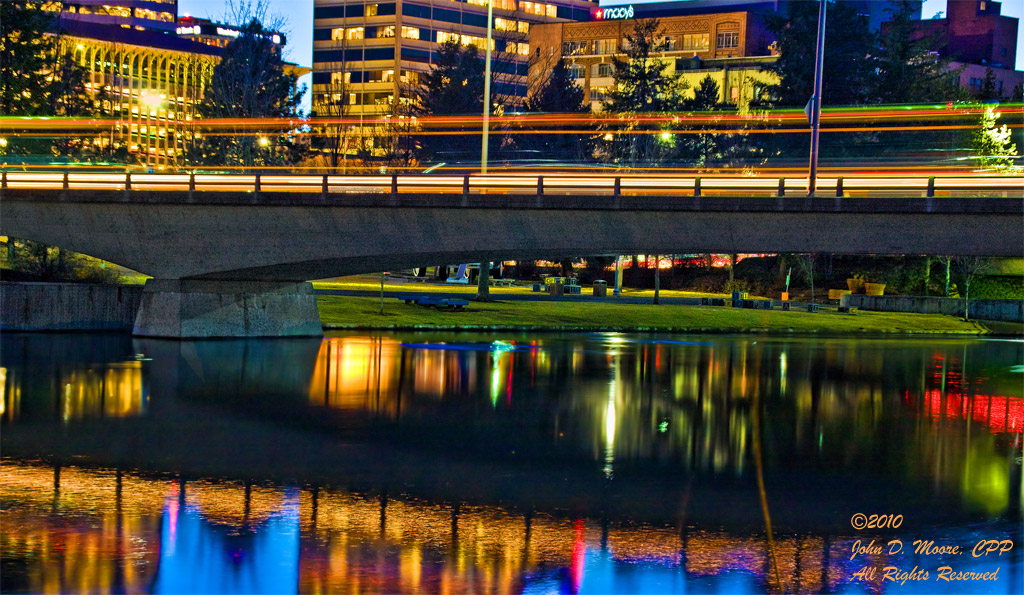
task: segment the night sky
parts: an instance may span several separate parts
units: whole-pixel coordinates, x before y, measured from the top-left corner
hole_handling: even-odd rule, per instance
[[[285,29],[288,41],[285,50],[285,58],[289,61],[305,66],[312,66],[312,44],[313,0],[269,0],[271,11],[284,17],[288,23]],[[178,0],[179,15],[188,15],[217,20],[223,20],[227,4],[218,0]],[[922,12],[923,18],[931,18],[946,8],[946,0],[925,0]],[[1024,3],[1014,0],[1002,1],[1002,14],[1020,18],[1024,12]],[[1024,64],[1024,19],[1019,24],[1016,66],[1019,70]],[[310,101],[310,92],[304,98],[305,108],[308,112]],[[301,80],[309,86],[311,77],[307,75]]]

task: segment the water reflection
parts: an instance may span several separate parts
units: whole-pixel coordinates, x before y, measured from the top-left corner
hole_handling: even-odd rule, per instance
[[[1016,526],[1022,506],[1021,442],[1024,426],[1023,343],[1011,341],[647,337],[635,335],[346,334],[313,340],[177,342],[90,335],[0,335],[4,455],[0,489],[4,591],[313,592],[758,592],[768,590],[770,559],[754,483],[754,407],[759,414],[763,466],[775,532],[775,553],[786,592],[859,589],[849,578],[864,565],[938,565],[909,553],[850,561],[849,515],[859,511],[905,513],[917,532],[936,532],[960,543],[1005,534]],[[1022,580],[1016,552],[995,592]],[[296,479],[302,489],[254,482],[272,476]],[[956,559],[957,569],[987,569],[985,559]],[[80,468],[82,457],[122,469],[110,471]],[[141,475],[140,467],[175,476]],[[58,465],[26,464],[41,457]]]
[[[136,416],[144,413],[149,398],[141,363],[132,350],[130,338],[112,336],[98,342],[87,336],[65,336],[56,342],[46,335],[22,335],[13,339],[7,338],[2,343],[3,355],[0,370],[0,418],[4,421],[43,419],[56,419],[66,423],[83,418]]]
[[[639,525],[595,518],[570,518],[542,513],[524,513],[496,506],[475,506],[360,494],[334,488],[292,488],[234,483],[159,479],[108,471],[46,467],[5,460],[0,492],[4,505],[3,547],[5,592],[140,591],[179,593],[193,592],[574,593],[765,592],[769,554],[762,534],[684,525]],[[990,571],[994,561],[919,556],[909,552],[850,560],[851,543],[864,536],[845,531],[784,534],[777,541],[777,553],[786,593],[860,589],[850,578],[864,564],[875,567],[956,564],[958,569]],[[936,528],[936,538],[963,542],[1020,536],[1009,524],[992,523],[944,533]],[[1019,558],[1000,561],[1002,578],[991,592],[1014,592],[1022,577]],[[925,592],[959,592],[931,583]],[[916,592],[886,587],[881,592]]]

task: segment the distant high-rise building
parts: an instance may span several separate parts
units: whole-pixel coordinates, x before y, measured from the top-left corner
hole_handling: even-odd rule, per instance
[[[488,0],[396,0],[384,2],[369,0],[314,0],[312,112],[318,116],[372,119],[397,112],[410,104],[421,74],[428,72],[436,62],[438,44],[452,40],[464,45],[476,45],[483,53],[486,43]],[[532,49],[529,44],[530,27],[539,23],[588,20],[597,3],[587,0],[493,0],[493,67],[496,73],[493,96],[498,103],[524,99],[527,93],[528,62]],[[359,147],[374,152],[374,146]],[[360,139],[366,136],[357,130]]]

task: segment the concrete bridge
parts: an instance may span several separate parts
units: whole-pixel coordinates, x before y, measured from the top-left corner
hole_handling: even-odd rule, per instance
[[[857,185],[834,180],[829,196],[786,196],[785,181],[731,188],[691,178],[675,187],[664,183],[669,178],[650,178],[656,190],[631,194],[621,178],[595,178],[565,183],[556,178],[524,178],[526,182],[495,181],[504,194],[489,194],[494,186],[474,188],[467,177],[418,177],[401,185],[396,177],[371,178],[371,187],[345,187],[324,176],[219,176],[209,184],[199,176],[159,176],[104,174],[116,179],[59,177],[44,189],[7,174],[4,183],[0,234],[43,242],[111,261],[155,277],[147,283],[134,331],[137,335],[175,337],[311,335],[322,332],[309,279],[438,264],[600,254],[742,252],[1020,256],[1024,242],[1024,199],[1016,178],[974,196],[941,196],[941,185],[931,180],[910,189],[873,186],[861,196],[844,196]]]

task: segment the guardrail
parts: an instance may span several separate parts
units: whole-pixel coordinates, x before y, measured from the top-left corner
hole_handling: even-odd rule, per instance
[[[72,172],[2,172],[0,176],[0,188],[12,189],[231,192],[276,192],[330,194],[334,193],[447,194],[610,195],[752,196],[806,196],[807,177],[729,176],[587,175],[413,175],[405,174],[366,176],[322,175],[88,173]],[[988,196],[1024,197],[1024,175],[978,175],[938,177],[879,177],[865,176],[825,177],[817,179],[815,196],[959,196],[984,194]]]

